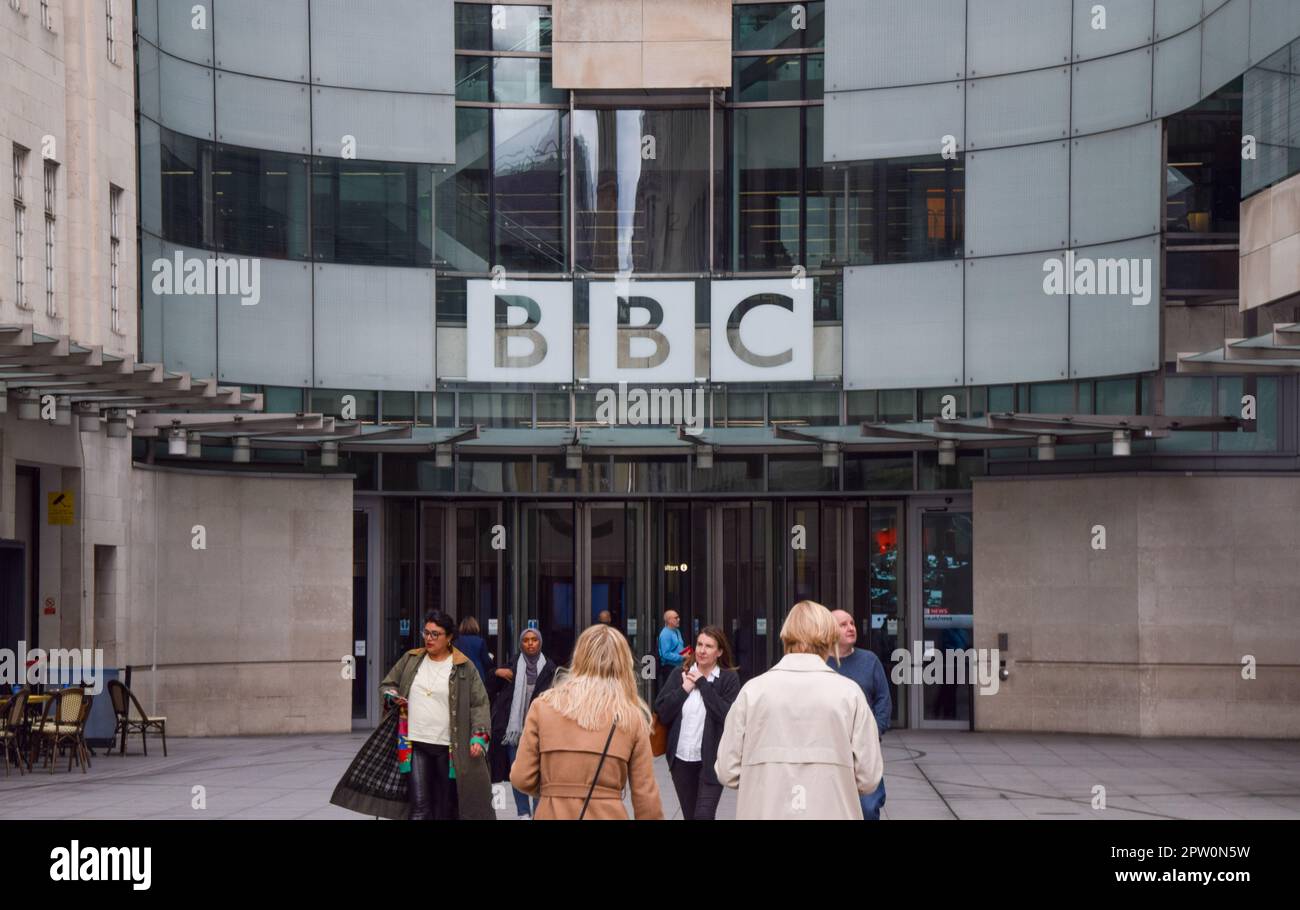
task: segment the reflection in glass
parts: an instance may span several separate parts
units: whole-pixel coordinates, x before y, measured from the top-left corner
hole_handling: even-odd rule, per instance
[[[973,646],[972,518],[970,513],[925,511],[921,515],[921,580],[922,636],[927,651],[932,646],[941,661],[949,651],[964,651]],[[969,684],[942,683],[924,685],[923,719],[969,721],[972,691]],[[971,679],[972,666],[965,662],[966,679]]]
[[[567,93],[553,88],[551,74],[552,63],[550,59],[540,58],[498,57],[492,60],[492,92],[494,101],[510,103],[564,103],[567,99]]]
[[[484,57],[456,56],[456,87],[455,96],[458,101],[472,101],[485,102],[489,100],[490,72],[493,58]]]
[[[432,168],[428,165],[326,158],[315,158],[313,165],[312,190],[314,256],[319,260],[365,264],[424,266],[432,265]]]
[[[210,146],[199,140],[161,129],[160,133],[161,153],[161,224],[164,238],[175,243],[195,247],[203,246],[203,205],[204,187],[202,151]]]
[[[961,256],[964,221],[963,211],[964,164],[962,159],[948,160],[936,155],[869,162],[848,167],[848,257],[851,264],[927,261]]]
[[[576,511],[571,505],[560,508],[530,507],[525,511],[525,566],[524,621],[537,621],[548,657],[564,664],[570,658],[575,639],[576,579],[575,565]]]
[[[493,176],[496,211],[495,234],[496,254],[492,263],[513,271],[536,272],[564,271],[565,265],[566,204],[562,147],[561,112],[552,110],[520,109],[497,109],[493,112],[494,134]]]
[[[707,267],[709,134],[707,110],[579,110],[573,116],[575,167],[576,266],[596,271],[642,271],[669,272],[699,271]],[[643,137],[651,137],[655,147],[648,148]]]
[[[734,58],[733,97],[737,102],[796,101],[802,98],[802,55],[787,56],[743,56]]]
[[[1256,387],[1253,393],[1256,399],[1256,424],[1254,433],[1218,433],[1218,450],[1227,452],[1278,451],[1278,377],[1259,376],[1255,378]],[[1247,393],[1244,379],[1237,377],[1218,377],[1218,411],[1219,415],[1241,416],[1243,408],[1242,398]]]
[[[733,252],[736,270],[788,270],[793,265],[802,264],[799,246],[800,192],[800,108],[743,108],[733,111],[735,154],[733,162]]]
[[[733,49],[739,51],[748,50],[790,49],[820,47],[824,45],[824,2],[816,1],[801,4],[769,3],[733,6]]]
[[[218,250],[279,258],[307,258],[307,162],[303,157],[253,149],[218,146],[213,151],[212,186],[216,245]]]
[[[436,176],[437,260],[446,267],[465,271],[490,272],[490,210],[489,109],[457,107],[456,112],[457,152],[455,165],[438,171]]]

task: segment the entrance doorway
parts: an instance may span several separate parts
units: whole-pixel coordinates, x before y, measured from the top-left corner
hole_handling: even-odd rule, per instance
[[[916,499],[910,503],[909,549],[914,557],[909,561],[911,628],[918,631],[899,646],[913,650],[912,661],[937,659],[948,665],[947,654],[973,648],[973,523],[969,496]],[[973,727],[973,684],[942,683],[908,687],[922,697],[911,698],[909,721],[914,728],[969,729]],[[967,681],[975,667],[961,659]],[[915,653],[919,641],[921,654]]]

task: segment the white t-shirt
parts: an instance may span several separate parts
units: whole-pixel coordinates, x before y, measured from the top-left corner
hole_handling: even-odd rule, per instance
[[[675,755],[678,759],[689,762],[702,762],[702,742],[707,714],[697,683],[696,687],[689,693],[681,711],[681,726]],[[720,676],[720,669],[716,664],[706,678],[711,683]]]
[[[408,740],[438,745],[450,745],[449,680],[453,664],[450,653],[444,660],[436,661],[427,656],[422,660],[408,695]]]

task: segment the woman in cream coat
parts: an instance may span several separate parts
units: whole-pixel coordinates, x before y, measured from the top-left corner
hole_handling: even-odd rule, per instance
[[[786,654],[771,670],[744,684],[726,719],[715,766],[718,779],[726,787],[738,788],[737,819],[863,819],[859,795],[873,793],[884,773],[875,719],[860,687],[827,665],[826,660],[838,639],[838,628],[828,609],[819,604],[804,600],[793,607],[780,632]]]

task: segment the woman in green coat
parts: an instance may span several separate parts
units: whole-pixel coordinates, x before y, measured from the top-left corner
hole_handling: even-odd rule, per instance
[[[406,709],[410,772],[399,776],[398,729],[388,714],[338,786],[331,802],[359,811],[392,817],[406,814],[395,798],[405,790],[411,820],[495,819],[486,750],[490,747],[490,713],[487,693],[473,662],[452,645],[457,629],[453,619],[433,611],[427,615],[423,632],[424,647],[405,652],[380,684],[380,692],[393,707]]]

